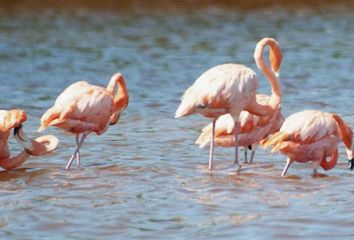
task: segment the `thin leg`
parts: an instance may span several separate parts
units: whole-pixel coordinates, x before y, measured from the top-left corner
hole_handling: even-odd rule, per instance
[[[67,164],[65,168],[65,169],[69,169],[70,168],[73,161],[77,153],[78,153],[81,146],[84,140],[87,135],[85,134],[84,133],[76,148],[73,155],[72,155]]]
[[[77,166],[78,168],[80,166],[80,162],[79,149],[76,154]],[[79,144],[79,134],[77,134],[76,137],[76,148]]]
[[[287,158],[287,161],[282,173],[281,176],[285,176],[287,172],[287,171],[290,166],[292,162],[290,158]]]
[[[313,177],[316,177],[317,175],[317,169],[313,169]]]
[[[238,156],[238,138],[239,126],[238,122],[235,122],[235,128],[234,126],[235,130],[235,153],[234,164],[238,164],[239,163]]]
[[[253,144],[251,147],[251,152],[250,163],[253,163],[254,158],[256,149],[257,148],[257,144]]]
[[[319,167],[321,163],[320,161],[314,161],[313,164],[313,175],[311,176],[316,177],[317,175],[317,170]],[[325,162],[326,161],[326,157],[324,157]]]
[[[212,126],[212,137],[210,146],[209,161],[209,170],[212,170],[213,159],[214,153],[214,148],[215,132],[215,127],[216,119],[213,119]]]
[[[244,147],[244,163],[246,163],[247,165],[248,161],[247,156],[248,148],[246,147]]]
[[[77,166],[78,167],[80,167],[80,162],[81,164],[80,159],[80,148],[79,148],[76,154]],[[81,138],[80,142],[83,142],[83,138],[85,138],[87,135],[84,134],[82,137],[82,140]],[[77,140],[77,144],[79,144],[79,139],[78,137]]]
[[[76,155],[77,165],[77,167],[80,167],[80,152],[78,151]]]

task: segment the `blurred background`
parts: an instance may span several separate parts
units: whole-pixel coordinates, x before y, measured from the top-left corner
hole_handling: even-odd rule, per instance
[[[61,141],[59,148],[49,156],[31,159],[19,170],[0,173],[1,188],[0,207],[0,238],[7,239],[69,238],[74,239],[122,238],[153,239],[161,237],[172,239],[230,239],[271,238],[292,239],[300,237],[315,239],[350,239],[353,235],[354,216],[349,206],[354,206],[353,174],[347,170],[344,148],[340,145],[340,157],[337,168],[327,173],[327,178],[311,179],[311,164],[295,164],[289,169],[290,179],[278,178],[286,157],[260,149],[256,154],[256,165],[248,167],[242,175],[230,176],[217,172],[210,176],[207,170],[208,150],[199,149],[194,142],[203,126],[210,122],[199,115],[177,120],[173,118],[181,96],[197,77],[212,66],[228,62],[241,63],[255,70],[259,76],[259,93],[269,93],[269,84],[255,66],[253,54],[256,43],[264,37],[273,37],[280,43],[284,56],[280,74],[284,97],[282,107],[285,116],[304,109],[316,109],[338,113],[353,127],[354,6],[354,1],[322,1],[318,0],[298,1],[213,1],[209,0],[191,1],[83,1],[41,1],[1,0],[0,6],[0,109],[21,108],[29,114],[25,129],[29,136],[38,136],[39,117],[54,103],[57,96],[69,85],[80,79],[105,87],[111,76],[118,71],[124,74],[130,95],[130,104],[118,123],[101,136],[90,135],[82,148],[83,169],[63,170],[64,165],[74,150],[74,137],[51,127],[43,133],[56,135]],[[233,159],[233,150],[216,148],[216,165],[227,166]],[[11,148],[14,153],[20,150],[12,139]]]

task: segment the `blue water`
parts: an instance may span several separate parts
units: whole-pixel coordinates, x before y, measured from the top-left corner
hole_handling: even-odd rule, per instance
[[[118,71],[124,73],[130,95],[130,104],[118,123],[101,136],[89,135],[82,149],[82,169],[63,170],[66,162],[74,150],[74,137],[55,128],[48,128],[44,133],[56,135],[61,141],[58,149],[48,156],[30,159],[18,170],[0,173],[0,239],[265,239],[354,239],[354,214],[352,210],[354,195],[353,173],[346,169],[346,157],[343,145],[339,148],[340,158],[336,168],[315,179],[310,176],[312,172],[311,164],[292,164],[288,178],[279,177],[285,162],[285,156],[258,149],[255,165],[247,166],[240,175],[228,175],[217,170],[211,176],[207,170],[208,149],[200,149],[193,144],[203,126],[210,122],[199,115],[180,119],[173,119],[180,97],[199,75],[211,67],[226,62],[242,63],[252,68],[261,76],[253,61],[253,51],[258,40],[266,36],[276,38],[281,45],[284,57],[281,69],[281,81],[284,98],[282,106],[284,116],[305,109],[318,109],[338,113],[353,127],[354,78],[352,73],[354,42],[354,16],[352,5],[336,4],[326,6],[308,5],[293,5],[256,8],[240,8],[227,4],[213,4],[204,1],[203,6],[176,4],[161,5],[136,2],[118,7],[96,3],[86,7],[78,4],[46,5],[20,1],[0,7],[0,109],[21,108],[30,116],[24,126],[27,135],[38,136],[39,117],[54,103],[57,96],[71,83],[84,79],[93,84],[106,86],[111,76]],[[221,168],[231,163],[234,149],[216,148],[216,168]],[[263,75],[260,79],[259,93],[270,93],[268,84]],[[11,147],[16,153],[18,146],[11,140]]]

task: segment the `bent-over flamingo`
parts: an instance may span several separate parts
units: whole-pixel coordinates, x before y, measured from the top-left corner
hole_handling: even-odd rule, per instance
[[[253,162],[255,152],[259,142],[263,139],[279,130],[284,120],[280,107],[275,112],[269,115],[261,116],[252,114],[246,111],[241,112],[239,120],[239,135],[238,139],[239,141],[238,145],[244,147],[244,162],[248,164],[247,155],[247,149],[251,150],[250,164]],[[235,146],[235,139],[234,137],[235,127],[233,119],[230,114],[224,114],[216,121],[215,128],[215,144],[218,146],[227,147],[231,147]],[[212,124],[208,124],[202,131],[196,142],[202,149],[210,143],[212,131]],[[262,104],[266,104],[269,99],[269,96],[262,94],[256,94],[257,101]]]
[[[31,155],[38,156],[46,154],[52,151],[57,147],[58,143],[58,139],[52,135],[48,135],[39,137],[34,140],[26,137],[23,131],[22,127],[22,123],[27,120],[27,114],[21,110],[14,109],[9,111],[5,110],[0,110],[0,166],[5,169],[8,170],[16,168],[22,165]],[[23,146],[24,150],[16,156],[12,157],[8,145],[8,140],[10,136],[10,132],[13,128],[14,130],[15,139]]]
[[[176,111],[175,118],[177,118],[197,113],[212,119],[212,138],[210,146],[209,163],[209,169],[212,169],[214,151],[215,125],[216,121],[221,115],[229,113],[233,119],[235,127],[235,153],[234,164],[238,164],[238,130],[239,118],[241,111],[246,110],[253,114],[261,116],[269,115],[278,109],[281,101],[281,89],[277,74],[280,67],[282,56],[279,45],[274,39],[268,38],[264,38],[257,44],[254,54],[254,58],[258,67],[271,83],[272,94],[267,104],[261,104],[256,101],[256,93],[258,85],[258,79],[255,72],[251,69],[243,65],[237,64],[224,64],[216,66],[208,70],[199,77],[192,86],[188,88],[182,97],[181,103]],[[270,46],[269,56],[272,69],[265,64],[262,54],[265,46]]]
[[[66,169],[69,169],[75,157],[77,161],[77,165],[80,166],[80,148],[84,140],[89,133],[94,132],[98,135],[104,133],[107,129],[109,124],[112,125],[116,124],[123,110],[127,108],[129,98],[123,75],[119,73],[113,75],[107,87],[105,88],[99,86],[91,85],[84,81],[80,81],[73,84],[66,88],[58,97],[55,102],[54,106],[44,113],[41,119],[41,124],[39,132],[49,126],[55,126],[76,135],[76,149],[66,165]],[[115,94],[116,87],[118,87],[117,93]],[[80,139],[80,134],[82,135]]]
[[[284,122],[280,130],[269,138],[260,143],[263,147],[272,146],[272,152],[279,151],[287,156],[287,162],[281,175],[285,176],[289,167],[294,161],[299,162],[304,162],[313,161],[313,175],[316,176],[318,167],[320,166],[326,171],[331,169],[336,165],[338,156],[338,143],[342,140],[346,148],[349,162],[353,162],[352,143],[352,130],[338,115],[314,110],[304,110],[290,115]],[[329,161],[326,160],[330,157]]]

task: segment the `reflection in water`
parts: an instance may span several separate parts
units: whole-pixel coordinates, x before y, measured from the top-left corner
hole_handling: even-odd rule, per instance
[[[73,151],[74,141],[72,136],[53,128],[46,129],[46,134],[57,135],[61,142],[58,150],[48,156],[32,159],[18,170],[0,173],[1,239],[10,239],[67,238],[73,239],[122,238],[155,239],[160,237],[182,239],[233,239],[237,236],[244,239],[263,238],[291,239],[304,237],[309,238],[348,239],[353,236],[353,214],[349,207],[353,205],[353,173],[347,170],[344,148],[340,147],[340,158],[336,168],[317,179],[310,178],[311,166],[306,164],[294,164],[285,178],[278,177],[285,162],[285,156],[258,150],[256,164],[244,167],[239,176],[223,170],[232,163],[232,149],[217,149],[215,160],[216,171],[211,174],[207,171],[208,151],[200,149],[193,143],[207,120],[197,116],[178,120],[172,119],[182,93],[202,72],[212,66],[227,62],[242,63],[256,70],[252,55],[256,42],[264,36],[271,36],[279,41],[284,52],[281,80],[284,93],[283,111],[285,115],[308,108],[339,112],[350,125],[354,123],[353,111],[346,104],[353,102],[352,56],[354,32],[352,3],[344,4],[339,3],[325,4],[321,1],[307,1],[301,4],[291,1],[280,7],[277,0],[265,8],[251,0],[235,7],[232,1],[206,1],[153,1],[143,5],[142,1],[64,1],[51,1],[45,5],[30,1],[3,1],[0,10],[0,101],[2,109],[23,108],[30,116],[24,127],[30,136],[36,136],[41,114],[52,105],[56,97],[66,86],[80,79],[87,79],[91,84],[105,85],[112,74],[119,71],[124,73],[131,96],[130,105],[118,123],[101,136],[90,135],[82,150],[83,169],[62,170],[68,155]],[[259,92],[269,92],[267,81],[261,76]]]

